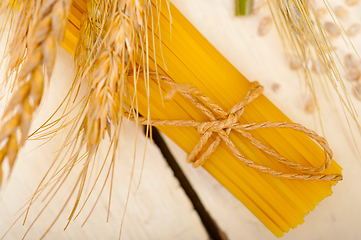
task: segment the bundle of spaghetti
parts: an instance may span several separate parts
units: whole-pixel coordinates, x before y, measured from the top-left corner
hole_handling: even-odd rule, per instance
[[[177,93],[170,101],[164,101],[163,97],[172,89],[169,85],[161,83],[160,78],[170,79],[179,84],[188,84],[195,87],[222,109],[227,112],[243,99],[251,86],[250,82],[240,73],[198,32],[172,4],[160,4],[156,6],[153,1],[153,14],[157,15],[158,23],[148,24],[148,33],[155,35],[148,38],[154,42],[148,44],[150,69],[158,71],[150,76],[152,80],[146,83],[142,78],[141,74],[137,86],[132,85],[132,80],[129,87],[132,94],[136,91],[138,100],[138,112],[146,117],[150,111],[151,119],[178,120],[194,120],[198,122],[206,122],[210,119],[196,107],[193,103]],[[261,172],[247,166],[236,157],[222,140],[219,146],[202,165],[206,170],[237,198],[273,233],[278,237],[301,224],[305,215],[312,211],[319,202],[333,193],[331,188],[337,181],[310,181],[279,178]],[[282,156],[296,163],[306,167],[315,167],[323,164],[325,157],[323,149],[309,137],[302,133],[286,129],[273,128],[252,130],[251,134],[269,148],[273,149]],[[260,95],[246,106],[239,119],[240,123],[281,122],[292,122],[264,96]],[[244,157],[250,159],[256,163],[286,173],[300,173],[277,162],[254,145],[247,138],[232,130],[228,136]],[[159,129],[187,153],[191,153],[200,140],[201,136],[196,129],[183,126],[159,126]],[[70,53],[74,52],[80,26],[81,19],[87,4],[82,0],[75,0],[71,9],[62,46]],[[341,167],[332,160],[331,165],[321,174],[341,174]],[[217,138],[211,136],[211,143]]]

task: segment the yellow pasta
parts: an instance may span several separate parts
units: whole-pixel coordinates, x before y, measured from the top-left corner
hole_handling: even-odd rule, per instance
[[[187,83],[197,87],[223,109],[227,112],[231,108],[244,97],[251,83],[240,73],[196,30],[174,6],[170,3],[170,12],[172,16],[172,25],[170,26],[169,10],[167,4],[161,4],[159,26],[162,34],[160,39],[158,29],[154,30],[154,43],[149,44],[150,65],[153,70],[157,67],[160,74],[168,76],[178,83]],[[246,166],[235,157],[226,145],[222,142],[218,148],[204,164],[204,168],[236,197],[274,234],[279,237],[286,232],[302,223],[304,216],[314,209],[317,204],[332,193],[331,187],[337,183],[333,181],[310,181],[281,179],[265,174]],[[274,149],[283,156],[304,166],[318,166],[324,161],[324,152],[315,142],[304,134],[290,130],[273,128],[262,130],[252,130],[252,134],[266,145]],[[146,117],[149,107],[152,119],[174,119],[207,121],[207,117],[200,112],[197,108],[179,94],[175,95],[171,101],[164,101],[159,91],[165,96],[170,88],[165,85],[159,86],[156,78],[150,81],[149,95],[149,106],[144,82],[140,81],[137,87],[138,105],[138,111]],[[241,123],[256,123],[268,121],[277,122],[292,122],[263,95],[262,95],[246,106],[241,118]],[[295,172],[280,164],[257,148],[252,145],[248,140],[237,133],[231,132],[230,137],[244,156],[256,162],[284,172]],[[86,7],[85,2],[81,0],[76,0],[72,6],[62,46],[70,53],[74,52],[81,19]],[[183,127],[160,127],[158,128],[186,152],[190,153],[201,137],[195,129]],[[323,173],[341,173],[341,168],[336,162],[332,161],[332,165]],[[158,14],[154,8],[153,14]],[[133,85],[130,90],[134,91]]]

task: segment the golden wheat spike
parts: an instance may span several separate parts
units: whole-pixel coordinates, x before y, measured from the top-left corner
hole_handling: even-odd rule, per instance
[[[2,150],[1,163],[6,157],[10,164],[10,169],[12,169],[19,147],[23,145],[27,137],[33,114],[39,105],[42,98],[45,78],[50,78],[53,68],[56,54],[56,50],[55,46],[57,41],[62,41],[64,31],[69,9],[72,1],[70,0],[49,0],[43,1],[38,11],[36,9],[36,1],[31,1],[27,4],[25,3],[24,11],[19,16],[17,29],[22,29],[22,34],[13,36],[18,44],[10,45],[10,59],[17,59],[10,62],[10,67],[9,71],[12,72],[18,68],[20,69],[15,82],[16,83],[15,90],[4,114],[3,121],[5,121],[0,130],[0,141],[4,142]],[[23,19],[27,19],[25,25],[21,26]],[[44,65],[46,70],[46,77],[43,70]],[[15,48],[20,45],[20,50]]]

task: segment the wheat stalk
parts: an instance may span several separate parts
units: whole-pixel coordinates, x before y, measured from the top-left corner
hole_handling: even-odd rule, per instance
[[[71,0],[48,0],[41,3],[38,16],[33,15],[36,10],[29,12],[29,15],[24,16],[20,16],[17,23],[20,29],[21,21],[25,18],[33,28],[25,26],[25,30],[19,35],[14,37],[21,46],[23,46],[20,50],[20,57],[14,62],[10,61],[10,67],[18,66],[23,58],[25,54],[23,45],[26,43],[26,47],[27,57],[21,67],[16,83],[16,89],[4,113],[3,118],[4,124],[2,124],[0,131],[0,141],[3,145],[1,151],[0,159],[1,165],[6,157],[12,170],[19,149],[27,138],[33,114],[40,104],[42,98],[45,80],[45,77],[50,78],[54,65],[56,53],[56,41],[61,40],[64,31]],[[46,73],[42,70],[45,65]],[[11,53],[15,58],[17,54]],[[32,19],[28,16],[30,16],[36,19]]]

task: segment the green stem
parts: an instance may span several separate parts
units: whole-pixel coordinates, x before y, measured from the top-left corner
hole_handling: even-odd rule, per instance
[[[236,14],[237,16],[242,15],[250,15],[252,11],[253,7],[253,0],[236,0]]]

